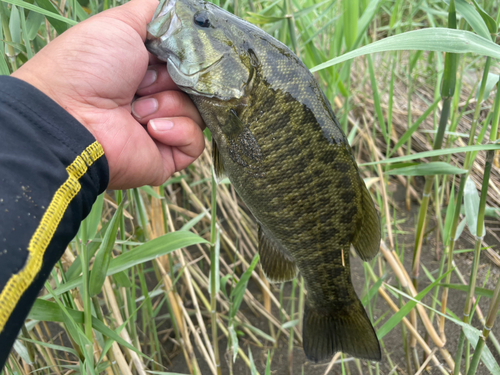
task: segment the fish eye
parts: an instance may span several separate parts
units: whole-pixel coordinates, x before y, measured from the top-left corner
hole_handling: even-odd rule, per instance
[[[210,27],[210,19],[209,21],[208,15],[206,11],[200,11],[194,15],[194,23],[201,27],[207,28]]]

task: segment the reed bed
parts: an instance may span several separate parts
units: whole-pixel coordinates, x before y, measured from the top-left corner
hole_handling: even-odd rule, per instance
[[[498,28],[500,17],[499,2],[454,0],[343,0],[331,1],[309,0],[230,0],[220,5],[266,30],[294,50],[314,73],[335,110],[360,165],[360,171],[379,209],[383,233],[379,256],[368,263],[353,259],[354,284],[382,343],[383,361],[377,364],[338,354],[328,364],[309,364],[301,350],[303,306],[307,295],[302,278],[283,284],[269,284],[258,265],[256,224],[228,180],[215,185],[211,168],[210,135],[206,130],[207,148],[194,164],[159,186],[103,193],[55,269],[33,308],[4,369],[3,375],[96,373],[119,374],[417,374],[500,374],[500,331],[494,324],[500,302],[499,255],[500,181],[498,127],[500,109]],[[0,0],[0,74],[10,74],[47,43],[70,26],[108,8],[120,5],[121,1],[98,0]]]

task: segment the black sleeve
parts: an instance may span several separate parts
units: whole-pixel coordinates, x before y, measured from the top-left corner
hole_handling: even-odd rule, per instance
[[[20,80],[6,76],[0,76],[0,372],[3,367],[16,337],[31,307],[54,265],[62,255],[67,245],[77,233],[81,221],[88,215],[97,196],[104,191],[108,183],[108,167],[102,147],[86,128],[56,103],[32,86]]]

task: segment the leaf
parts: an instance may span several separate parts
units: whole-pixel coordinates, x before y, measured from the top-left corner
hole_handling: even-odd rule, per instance
[[[298,319],[295,319],[284,323],[282,326],[283,329],[286,329],[291,328],[297,325],[298,325],[299,321]]]
[[[384,119],[384,115],[381,106],[381,102],[373,65],[372,61],[371,56],[367,56],[369,74],[372,90],[372,94],[375,110],[380,127],[382,131],[383,138],[385,139],[386,143],[390,144],[390,136],[388,133],[386,124]]]
[[[126,271],[121,271],[123,272],[119,272],[113,275],[113,277],[118,286],[127,288],[131,288],[133,285],[133,284],[128,275]]]
[[[246,328],[247,328],[258,335],[271,342],[271,343],[275,343],[276,341],[275,339],[267,334],[261,330],[251,325],[240,322],[238,322],[238,324]]]
[[[447,246],[451,231],[451,228],[454,220],[455,204],[455,184],[452,183],[450,195],[449,200],[449,204],[446,210],[446,214],[445,219],[443,235],[443,242],[444,246]]]
[[[282,16],[282,17],[269,16],[261,15],[257,13],[251,12],[247,12],[249,16],[248,19],[249,22],[259,24],[263,24],[279,22],[284,20],[288,18]]]
[[[476,33],[481,36],[487,39],[491,39],[490,33],[486,24],[481,16],[474,7],[474,6],[468,3],[464,0],[455,0],[456,9],[465,19]],[[446,3],[449,4],[449,0],[445,0]]]
[[[229,299],[228,295],[227,294],[226,285],[229,279],[231,278],[231,274],[227,274],[221,278],[220,281],[220,289],[223,293],[225,297]]]
[[[68,347],[52,344],[30,339],[23,337],[20,336],[19,339],[20,340],[33,343],[42,346],[55,350],[66,352],[70,353],[78,357],[78,353],[73,349]]]
[[[455,236],[454,241],[457,241],[458,239],[461,235],[465,227],[466,223],[466,219],[465,218],[458,224]]]
[[[383,325],[377,332],[377,336],[380,341],[387,333],[388,333],[415,307],[417,303],[415,300],[419,301],[423,299],[427,293],[431,291],[444,277],[453,270],[449,270],[449,271],[441,275],[438,279],[423,290],[412,300],[408,301],[399,311],[386,321]]]
[[[33,52],[28,33],[27,21],[25,15],[25,10],[23,9],[19,9],[20,21],[21,19],[22,36],[28,59],[30,59],[34,56],[34,52]]]
[[[232,303],[229,314],[230,318],[234,318],[240,307],[248,282],[253,271],[258,262],[259,258],[258,254],[256,254],[251,264],[248,268],[242,275],[240,279],[236,285],[232,290],[230,295]]]
[[[208,241],[193,233],[184,231],[182,232],[176,232],[168,233],[162,236],[152,240],[129,251],[111,260],[107,275],[112,275],[116,273],[130,268],[138,264],[143,263],[181,248],[201,243],[209,243]]]
[[[369,302],[378,292],[378,291],[386,277],[386,275],[381,276],[383,277],[378,278],[378,279],[375,283],[363,297],[361,301],[364,307],[368,307],[367,306]],[[363,263],[365,269],[370,266],[366,263]]]
[[[87,232],[88,240],[92,240],[95,238],[99,224],[101,220],[104,198],[104,192],[97,197],[97,198],[93,205],[90,213],[87,217],[81,224],[87,226]]]
[[[210,272],[209,277],[209,285],[211,285],[211,279],[212,275],[216,275],[215,286],[215,294],[216,296],[219,292],[220,288],[220,275],[219,271],[220,261],[220,234],[219,230],[216,229],[216,238],[214,246],[214,255],[213,259],[214,264],[213,265],[214,269],[213,272]],[[211,293],[211,287],[208,292]]]
[[[496,375],[500,375],[500,367],[491,353],[487,345],[485,345],[481,354],[481,358],[483,363],[488,369],[491,374]],[[462,327],[462,328],[468,340],[473,347],[476,347],[479,339],[478,335],[472,327],[466,325]]]
[[[500,46],[487,39],[468,31],[445,28],[430,28],[406,32],[383,39],[362,47],[316,66],[311,69],[311,73],[366,54],[381,52],[401,50],[418,50],[457,53],[472,53],[500,59]]]
[[[172,184],[176,183],[180,183],[179,182],[187,177],[187,175],[179,175],[181,176],[177,176],[169,179],[161,186],[165,187]],[[208,130],[208,129],[209,128],[205,129]]]
[[[5,41],[4,43],[8,46],[10,46],[17,50],[19,52],[26,52],[26,47],[22,44],[21,43],[17,43]]]
[[[52,308],[57,310],[60,314],[61,320],[64,324],[68,334],[72,340],[76,342],[81,348],[84,348],[91,344],[89,340],[84,333],[82,329],[81,325],[82,324],[78,325],[74,314],[72,314],[72,309],[68,308],[57,298],[55,298],[55,303],[51,303]],[[53,290],[48,281],[46,281],[45,286],[51,295]],[[83,312],[81,317],[83,320]]]
[[[343,0],[342,3],[343,14],[344,22],[344,26],[343,30],[345,43],[347,50],[351,50],[356,40],[358,35],[358,31],[357,29],[358,25],[359,13],[359,4],[357,0]]]
[[[9,22],[9,29],[11,34],[12,42],[12,43],[16,44],[20,44],[21,40],[21,23],[19,13],[17,8],[14,4],[11,9],[11,12]]]
[[[320,2],[308,7],[301,9],[296,12],[294,12],[294,16],[295,20],[297,20],[304,16],[308,14],[312,11],[326,4],[328,4],[332,2],[330,0],[326,0],[321,2]]]
[[[75,11],[78,18],[82,21],[87,20],[85,19],[89,18],[89,14],[86,11],[80,4],[77,0],[74,4],[75,4],[75,6],[74,11]]]
[[[100,244],[97,238],[103,236],[107,229],[111,221],[107,221],[102,226],[96,238],[89,244],[87,246],[88,256],[90,260],[93,257],[99,248]],[[66,272],[66,279],[69,280],[73,279],[79,275],[82,271],[81,264],[81,258],[79,255],[73,262]]]
[[[14,5],[42,14],[49,17],[49,23],[51,19],[52,20],[57,20],[70,25],[76,25],[78,22],[75,21],[62,16],[44,8],[19,0],[2,0],[2,2],[8,3]],[[55,10],[54,6],[51,8]]]
[[[475,287],[474,294],[479,296],[483,296],[491,299],[493,296],[493,291],[489,289],[477,287]],[[447,284],[444,283],[439,285],[441,286],[457,290],[462,291],[466,293],[469,291],[469,285],[455,284]]]
[[[189,230],[193,227],[206,216],[206,213],[202,212],[202,213],[198,215],[189,221],[180,228],[179,231],[191,231]]]
[[[359,166],[367,166],[380,164],[384,164],[407,161],[412,160],[431,157],[458,153],[465,152],[486,150],[496,150],[500,149],[500,144],[489,144],[487,145],[480,145],[468,146],[452,148],[435,150],[423,152],[415,154],[407,155],[399,157],[386,159],[378,161],[359,164]]]
[[[100,292],[104,283],[112,256],[111,253],[115,242],[118,229],[119,226],[125,200],[123,200],[118,207],[107,229],[100,247],[96,255],[89,279],[89,291],[90,297],[94,296]]]
[[[144,191],[145,192],[149,195],[157,199],[163,199],[151,186],[147,185],[139,187],[139,189]]]
[[[4,39],[3,34],[2,21],[0,16],[0,51],[2,52],[0,56],[0,74],[3,75],[9,75],[10,73],[6,60],[5,61],[6,55],[4,54],[5,48],[3,41]],[[0,6],[3,7],[2,1],[1,3],[0,1]]]
[[[265,375],[271,375],[271,355],[269,351],[268,352],[267,358],[266,362]]]
[[[498,83],[500,76],[496,74],[492,73],[488,73],[487,79],[484,91],[483,100],[483,102],[487,100],[493,87]],[[476,94],[476,100],[478,99],[482,80],[477,87]]]
[[[58,304],[37,298],[27,318],[42,321],[65,322],[66,314],[65,316],[65,311],[74,322],[80,324],[84,324],[84,313],[80,311],[74,310],[66,307],[64,312]],[[123,339],[114,331],[109,328],[102,322],[94,317],[92,317],[92,327],[104,335],[116,341],[117,343],[134,351],[145,358],[149,358]]]
[[[358,130],[359,124],[357,121],[353,126],[350,132],[349,133],[348,137],[347,137],[349,145],[352,146],[352,144],[356,135]]]
[[[353,47],[356,48],[366,36],[366,31],[374,17],[377,15],[379,9],[385,1],[383,0],[371,0],[361,16],[358,21],[358,35]]]
[[[249,357],[250,365],[251,375],[258,375],[255,364],[253,358],[252,353],[250,347],[249,348]]]
[[[30,365],[34,364],[33,363],[30,358],[28,351],[25,345],[22,344],[19,339],[14,342],[13,349],[23,360],[25,362]],[[20,339],[22,338],[21,336]]]
[[[418,128],[419,126],[429,115],[438,105],[441,100],[439,96],[415,122],[400,138],[396,144],[392,149],[389,155],[390,156],[404,144],[405,144],[408,140]]]
[[[464,190],[464,198],[465,216],[469,230],[474,237],[477,233],[477,227],[479,208],[479,204],[480,200],[479,195],[474,182],[469,176],[467,178]],[[482,233],[485,233],[484,222],[483,227]]]
[[[236,332],[233,324],[228,325],[228,329],[230,334],[232,353],[233,351],[233,363],[234,363],[237,357],[239,346],[239,344]]]
[[[476,9],[483,19],[488,29],[491,34],[496,34],[498,30],[498,26],[495,20],[485,12],[482,8],[477,2],[476,0],[472,0],[473,3],[476,8]]]
[[[55,14],[53,15],[61,16],[57,8],[52,4],[50,0],[36,0],[36,3],[42,8],[50,12],[47,16],[49,18],[47,18],[50,23],[56,30],[58,34],[62,34],[67,29],[68,25],[67,23],[57,18],[54,18],[50,13]]]
[[[418,176],[441,175],[446,175],[463,174],[467,172],[460,168],[451,165],[445,162],[430,162],[428,163],[424,163],[411,166],[393,169],[386,171],[385,174],[390,175]]]

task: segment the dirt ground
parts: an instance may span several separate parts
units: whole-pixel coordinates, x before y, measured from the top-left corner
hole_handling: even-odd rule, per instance
[[[399,234],[397,236],[398,243],[406,249],[404,263],[406,269],[410,270],[411,266],[414,242],[414,223],[418,213],[418,202],[412,202],[411,211],[407,211],[404,207],[405,188],[394,180],[391,185],[393,198],[398,204],[397,214]],[[400,326],[398,325],[388,334],[384,338],[383,358],[380,363],[379,374],[407,374]],[[325,374],[328,363],[318,364],[310,363],[306,358],[300,346],[295,346],[293,352],[293,374],[301,374],[314,375]],[[289,375],[288,352],[288,342],[283,338],[277,343],[272,360],[271,371],[273,375]],[[439,261],[436,256],[436,246],[432,230],[423,245],[421,262],[431,273],[439,268]],[[251,349],[258,373],[264,374],[267,354],[273,347],[261,348],[249,344],[243,337],[239,343],[246,353]],[[499,276],[500,270],[482,254],[477,285],[482,286],[488,269],[491,265],[490,278],[485,287],[490,289],[494,288],[495,283]],[[365,282],[362,261],[356,257],[351,257],[352,280],[359,296]],[[451,289],[448,301],[448,308],[461,318],[465,299],[465,293]],[[457,325],[447,321],[446,327],[447,347],[453,356],[460,332]],[[467,281],[472,262],[472,253],[462,253],[455,257],[456,264]],[[172,359],[172,365],[167,371],[174,373],[188,374],[183,355],[180,353]],[[269,333],[268,321],[260,321],[247,306],[242,305],[241,309],[254,325],[265,332]],[[229,361],[223,357],[227,342],[222,334],[220,340],[222,374],[230,374]],[[232,366],[232,374],[241,375],[252,373],[239,357]],[[382,298],[378,298],[373,314],[376,320],[388,310],[388,306]],[[365,361],[361,361],[362,368],[360,372],[353,361],[349,361],[347,370],[352,374],[369,373]],[[209,374],[210,370],[206,365],[202,356],[198,355],[198,362],[203,374]],[[419,290],[424,289],[429,283],[423,271],[421,271],[419,283]],[[466,240],[460,240],[457,245],[458,249],[472,248],[473,244]],[[485,315],[488,310],[489,304],[487,298],[482,298],[479,305]],[[499,244],[492,236],[487,236],[485,240],[489,245],[493,245],[495,250],[499,248]],[[388,266],[389,275],[385,282],[396,286],[397,281]],[[341,366],[337,363],[328,374],[342,374]],[[441,372],[430,363],[427,369],[429,374],[437,374]],[[259,288],[250,282],[249,286],[255,296],[259,296]],[[482,364],[476,374],[489,374],[488,370]],[[476,316],[472,324],[477,328],[483,329]],[[461,283],[457,276],[453,273],[451,283]],[[492,331],[500,337],[500,323]],[[285,294],[290,293],[291,287],[289,282],[285,287]],[[391,311],[377,327],[381,327],[384,321],[393,315]],[[389,353],[392,362],[391,366],[385,353]],[[430,298],[425,298],[424,303],[431,303]],[[432,219],[427,229],[432,229]],[[494,348],[489,344],[490,350],[494,353]],[[418,369],[412,369],[411,375],[415,373]],[[423,351],[419,349],[419,356],[423,355]],[[419,329],[420,332],[424,338],[424,331]],[[496,359],[500,364],[500,359],[497,355]],[[431,349],[434,346],[429,342]]]

